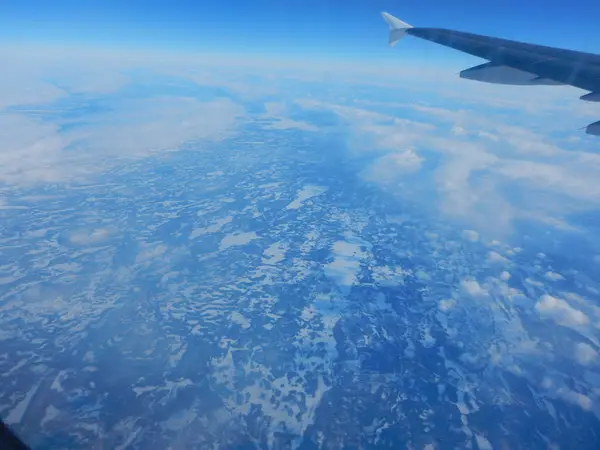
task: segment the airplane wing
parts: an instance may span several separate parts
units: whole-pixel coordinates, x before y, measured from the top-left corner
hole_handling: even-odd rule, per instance
[[[569,85],[590,91],[579,98],[586,101],[600,102],[600,55],[532,44],[458,31],[436,28],[426,28],[414,27],[383,11],[382,16],[390,28],[389,40],[390,46],[395,46],[406,34],[425,39],[490,61],[465,70],[460,73],[461,78],[498,84],[521,85]],[[586,133],[600,137],[600,121],[586,126]]]
[[[29,450],[29,448],[9,427],[0,419],[0,450]]]

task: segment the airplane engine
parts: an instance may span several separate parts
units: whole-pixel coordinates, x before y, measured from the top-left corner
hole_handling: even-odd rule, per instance
[[[600,136],[600,121],[598,121],[591,124],[586,127],[586,133],[592,135],[596,136]]]
[[[583,95],[580,98],[581,100],[593,102],[600,102],[600,92],[590,92],[590,93]]]
[[[461,78],[484,82],[496,84],[513,85],[558,85],[562,84],[553,80],[542,78],[534,74],[509,67],[492,63],[486,63],[461,71],[460,76]]]

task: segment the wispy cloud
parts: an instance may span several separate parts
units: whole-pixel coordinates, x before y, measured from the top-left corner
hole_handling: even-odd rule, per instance
[[[0,72],[0,111],[12,106],[22,106],[37,105],[51,102],[66,95],[63,90],[37,77],[29,72],[25,69],[16,71],[14,70]]]
[[[237,123],[246,113],[243,106],[226,97],[202,99],[179,93],[158,95],[164,87],[158,83],[155,92],[118,95],[119,91],[130,83],[130,72],[137,68],[135,64],[117,57],[113,60],[106,54],[87,55],[59,53],[55,55],[35,53],[30,55],[25,52],[15,59],[10,72],[0,73],[0,183],[7,185],[22,185],[78,179],[117,163],[124,158],[137,158],[163,151],[178,149],[184,143],[199,139],[216,140],[226,137],[235,129]],[[101,109],[95,106],[99,100],[102,105]]]
[[[235,125],[236,119],[243,117],[244,108],[228,99],[219,99],[211,101],[200,101],[193,98],[179,97],[161,97],[120,102],[115,110],[98,120],[92,121],[68,134],[73,137],[76,145],[111,157],[124,156],[145,156],[161,150],[173,150],[194,139],[220,139]]]
[[[0,182],[14,184],[37,182],[54,182],[58,181],[71,170],[70,163],[70,156],[64,151],[70,143],[70,139],[60,134],[57,125],[44,123],[38,120],[15,114],[0,115]]]
[[[593,141],[587,137],[585,143],[578,140],[566,141],[551,137],[552,126],[545,134],[540,127],[530,124],[525,110],[511,118],[504,117],[498,109],[488,108],[451,109],[447,107],[382,101],[368,102],[363,106],[350,106],[300,99],[297,104],[310,109],[327,109],[337,114],[353,129],[351,151],[379,151],[385,154],[376,157],[364,173],[369,181],[377,181],[396,195],[404,195],[407,200],[417,201],[425,205],[433,200],[437,210],[450,217],[464,221],[468,225],[496,233],[505,233],[511,230],[515,220],[533,220],[561,230],[576,231],[578,227],[564,221],[566,216],[574,212],[596,210],[600,205],[600,191],[596,182],[600,159],[600,155],[593,152]],[[416,161],[435,160],[407,183],[406,167],[394,166],[397,161],[408,163],[410,154],[419,156],[412,159],[411,173],[422,167]],[[379,113],[384,106],[395,107],[393,112]],[[431,199],[432,189],[436,195]]]
[[[196,139],[221,139],[234,129],[237,120],[244,116],[244,108],[226,99],[204,102],[189,98],[161,98],[136,100],[115,104],[115,109],[73,129],[61,130],[59,123],[48,122],[18,114],[0,114],[0,182],[19,185],[46,182],[56,182],[77,179],[95,172],[100,168],[113,165],[124,159],[144,157],[158,152],[178,149],[181,145]]]

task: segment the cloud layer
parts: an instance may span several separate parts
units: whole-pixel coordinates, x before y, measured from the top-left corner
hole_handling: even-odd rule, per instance
[[[208,140],[229,137],[241,123],[262,121],[265,128],[345,136],[349,156],[361,158],[360,177],[393,194],[422,205],[478,231],[501,235],[513,230],[514,223],[525,220],[563,231],[582,231],[582,226],[570,217],[595,212],[600,204],[600,189],[596,181],[600,165],[596,142],[576,129],[600,111],[577,100],[573,88],[542,87],[528,88],[490,85],[458,79],[450,67],[436,68],[433,62],[417,62],[409,67],[387,63],[378,68],[350,63],[289,61],[220,55],[202,55],[193,58],[174,54],[152,54],[99,51],[86,52],[81,49],[43,51],[28,48],[21,51],[10,74],[3,73],[0,85],[0,122],[2,126],[0,182],[11,185],[59,181],[89,174],[119,158],[139,157],[176,149],[196,139]],[[0,55],[15,57],[15,49],[1,48]],[[323,114],[335,119],[324,127]],[[99,112],[92,109],[100,101],[103,108]],[[190,89],[190,85],[202,90],[202,95]],[[76,103],[79,118],[71,111]]]

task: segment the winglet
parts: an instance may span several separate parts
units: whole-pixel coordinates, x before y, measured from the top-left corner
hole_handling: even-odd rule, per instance
[[[382,12],[381,15],[386,22],[389,26],[390,31],[389,36],[389,43],[390,47],[395,46],[402,38],[405,34],[407,29],[412,28],[412,26],[408,24],[393,16],[386,12]]]

